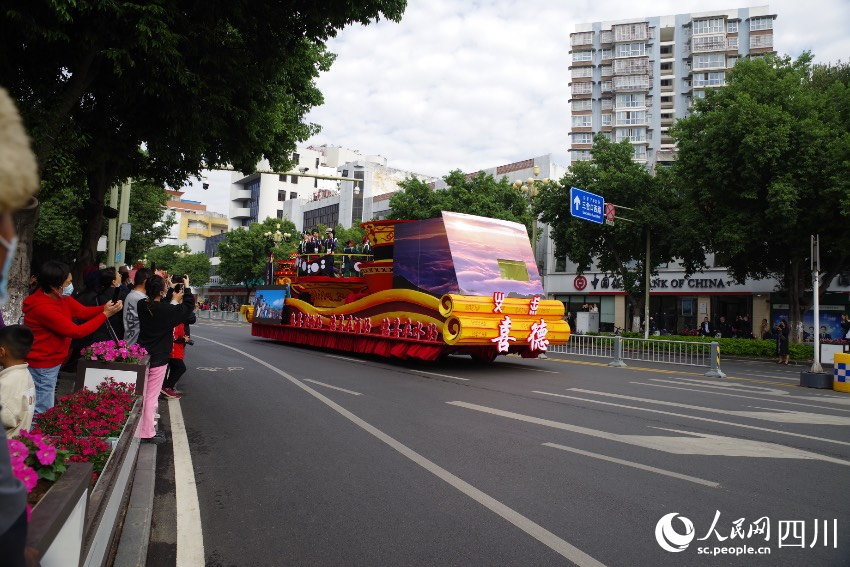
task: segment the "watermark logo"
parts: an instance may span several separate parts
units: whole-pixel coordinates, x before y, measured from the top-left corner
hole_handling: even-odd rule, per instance
[[[656,525],[655,532],[656,539],[660,547],[669,552],[677,553],[685,550],[695,537],[695,532],[693,524],[689,519],[674,512],[666,515],[661,518]],[[679,533],[673,526],[673,521],[677,516],[684,527],[684,533]]]

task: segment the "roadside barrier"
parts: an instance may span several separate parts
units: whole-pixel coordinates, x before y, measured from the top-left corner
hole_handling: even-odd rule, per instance
[[[719,343],[712,343],[628,338],[617,336],[581,335],[572,334],[567,345],[550,345],[547,352],[606,358],[611,359],[608,366],[627,367],[625,360],[631,360],[683,365],[709,367],[704,376],[721,378],[727,376],[720,370]]]

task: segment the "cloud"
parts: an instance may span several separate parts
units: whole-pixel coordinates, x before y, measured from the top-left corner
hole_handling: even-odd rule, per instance
[[[773,2],[742,2],[738,0],[611,0],[607,2],[532,0],[483,0],[469,3],[452,0],[411,0],[400,24],[384,21],[372,25],[347,27],[327,44],[338,56],[331,69],[317,80],[326,102],[306,117],[324,129],[307,144],[331,144],[387,157],[389,166],[439,177],[456,168],[468,172],[551,153],[559,163],[568,163],[570,34],[578,23],[719,10],[767,4],[778,17],[774,25],[776,51],[797,57],[804,49],[813,51],[818,62],[835,62],[850,53],[850,38],[845,29],[850,17],[850,3],[845,0],[824,0],[814,5],[784,0]],[[214,192],[189,191],[186,196],[216,203],[214,210],[227,211],[229,185]]]

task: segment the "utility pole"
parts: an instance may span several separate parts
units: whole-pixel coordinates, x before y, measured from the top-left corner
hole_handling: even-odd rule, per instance
[[[117,218],[112,218],[108,220],[107,239],[107,255],[105,264],[108,266],[117,266],[116,258],[117,244]],[[109,205],[113,210],[118,210],[118,186],[114,184],[110,190],[110,200]]]
[[[649,334],[650,300],[650,231],[647,227],[646,249],[645,270],[645,298],[644,321],[644,338],[648,339]]]
[[[811,259],[812,281],[814,300],[814,358],[811,370],[812,373],[822,373],[823,369],[820,362],[820,335],[819,312],[819,235],[813,235],[811,238]]]
[[[117,253],[113,264],[117,267],[121,265],[128,264],[126,257],[126,243],[130,236],[130,227],[128,223],[129,204],[131,191],[131,186],[132,180],[128,179],[121,185],[121,197],[118,220],[119,238],[117,248]]]

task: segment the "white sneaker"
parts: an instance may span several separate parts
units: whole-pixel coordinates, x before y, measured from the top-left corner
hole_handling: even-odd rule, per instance
[[[160,414],[159,413],[155,413],[153,418],[158,420],[160,418]]]

